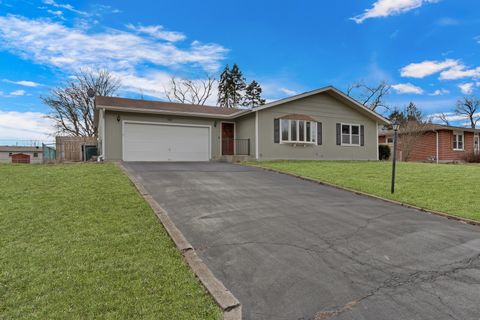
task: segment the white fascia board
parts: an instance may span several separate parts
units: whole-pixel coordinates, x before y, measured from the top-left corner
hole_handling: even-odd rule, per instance
[[[97,106],[97,108],[103,108],[108,111],[127,112],[141,113],[158,114],[168,115],[185,116],[201,117],[206,118],[229,119],[234,119],[233,113],[232,115],[210,114],[206,113],[186,112],[171,111],[161,110],[157,110],[138,108],[127,108],[123,107],[105,106]],[[238,114],[240,113],[235,113]]]

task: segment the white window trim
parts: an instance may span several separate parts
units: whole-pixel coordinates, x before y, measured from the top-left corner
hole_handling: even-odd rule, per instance
[[[454,151],[464,151],[465,149],[465,137],[464,132],[453,131],[453,138],[456,146],[458,147],[458,140],[455,139],[457,139],[456,136],[462,136],[462,148],[453,148]]]
[[[340,128],[340,138],[341,146],[355,146],[353,147],[361,146],[361,126],[360,124],[344,123],[340,123],[341,127]],[[344,125],[346,125],[350,126],[349,134],[350,138],[350,143],[347,144],[343,142],[343,132],[342,130]],[[359,131],[358,138],[359,136],[358,144],[352,144],[352,126],[358,126],[358,133]]]
[[[317,145],[317,132],[316,130],[317,122],[309,120],[299,120],[283,119],[279,118],[279,128],[280,144],[306,144]],[[291,140],[291,121],[298,121],[296,126],[297,130],[296,134],[297,140]],[[285,120],[288,121],[288,140],[283,140],[282,122]],[[305,121],[304,128],[304,135],[305,141],[298,140],[300,131],[299,121]],[[310,141],[306,141],[307,134],[307,122],[310,122]],[[314,129],[315,126],[315,131]]]

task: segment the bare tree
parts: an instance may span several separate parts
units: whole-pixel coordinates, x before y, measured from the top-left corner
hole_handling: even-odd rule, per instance
[[[58,133],[74,136],[95,136],[97,129],[94,125],[94,100],[88,97],[87,90],[90,88],[94,89],[96,95],[107,96],[114,94],[120,86],[119,80],[115,78],[106,70],[101,70],[83,69],[74,75],[73,79],[62,86],[53,89],[49,96],[40,97],[43,103],[49,106],[52,111],[46,116],[55,121],[56,128]]]
[[[408,121],[404,126],[400,128],[399,133],[399,140],[400,148],[402,151],[402,157],[404,161],[409,161],[410,156],[413,149],[417,143],[421,136],[423,136],[425,133],[433,128],[432,124],[428,122]]]
[[[446,114],[442,112],[437,115],[437,117],[444,125],[449,126],[450,126],[450,120],[449,122],[448,118],[447,114]]]
[[[458,115],[465,116],[470,122],[471,128],[476,128],[477,123],[480,121],[480,100],[475,97],[466,97],[466,96],[462,99],[458,100],[456,104],[455,113]]]
[[[382,107],[389,110],[389,107],[385,104],[384,100],[385,96],[389,94],[391,87],[386,81],[381,81],[378,85],[374,86],[367,85],[361,81],[351,84],[347,89],[347,95],[355,99],[365,106],[374,111],[379,108]]]
[[[178,79],[174,77],[171,78],[169,84],[169,88],[164,88],[165,95],[169,101],[182,103],[189,104],[204,105],[213,92],[214,85],[216,81],[213,77],[207,75],[206,79],[199,79],[195,80],[187,79]]]

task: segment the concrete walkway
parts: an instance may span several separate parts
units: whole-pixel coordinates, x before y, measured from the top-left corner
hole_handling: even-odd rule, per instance
[[[244,319],[478,319],[480,314],[480,228],[432,215],[284,175],[236,165],[219,163],[124,163],[155,199],[163,207],[212,271],[243,304]]]

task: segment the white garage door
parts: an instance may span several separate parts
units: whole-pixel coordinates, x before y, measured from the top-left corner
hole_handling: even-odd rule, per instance
[[[208,127],[200,127],[191,125],[149,124],[125,122],[123,134],[123,161],[208,161],[210,158],[210,136]]]

